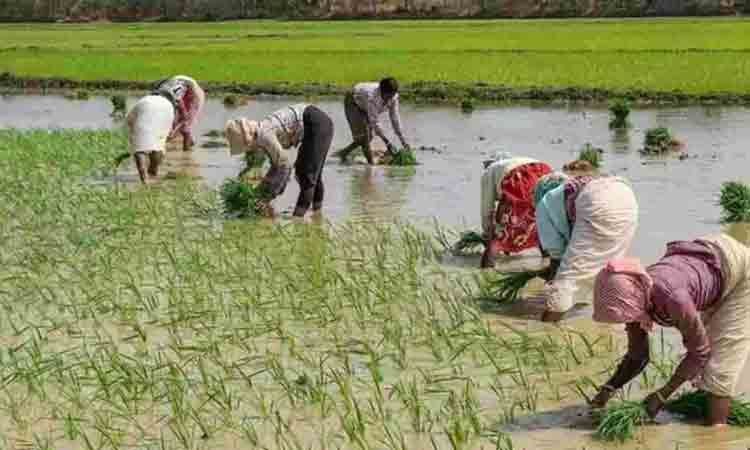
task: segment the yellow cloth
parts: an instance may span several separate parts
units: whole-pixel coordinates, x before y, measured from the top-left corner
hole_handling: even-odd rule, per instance
[[[718,396],[735,396],[741,393],[737,390],[740,375],[750,356],[750,248],[725,234],[701,239],[714,243],[720,250],[722,273],[724,283],[721,301],[713,308],[703,313],[703,322],[708,334],[711,346],[711,354],[702,378],[701,388]]]
[[[545,289],[546,305],[550,311],[564,312],[574,307],[574,300],[588,299],[593,285],[593,279],[608,261],[625,256],[629,248],[636,231],[638,222],[638,205],[632,190],[624,179],[617,177],[605,177],[593,180],[586,185],[576,199],[576,217],[569,243],[562,257],[560,266],[554,280],[547,284]]]

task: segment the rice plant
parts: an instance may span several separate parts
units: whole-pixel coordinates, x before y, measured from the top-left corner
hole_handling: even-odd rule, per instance
[[[648,422],[649,418],[643,403],[634,401],[623,401],[613,403],[605,409],[596,412],[595,419],[597,423],[597,428],[594,435],[599,439],[607,441],[615,441],[624,442],[633,438],[637,429],[641,426]]]
[[[110,97],[110,99],[113,109],[112,116],[121,117],[125,115],[126,109],[126,98],[122,95],[118,94]]]
[[[684,393],[675,399],[668,401],[665,405],[665,409],[672,413],[679,414],[692,419],[703,419],[708,416],[709,402],[709,394],[704,391],[693,391]],[[750,402],[737,399],[731,399],[729,415],[727,419],[728,424],[733,426],[746,427],[750,426]]]
[[[629,101],[625,98],[618,98],[611,102],[609,106],[610,117],[609,128],[612,129],[620,129],[627,128],[629,125],[628,118],[631,111],[631,106]]]
[[[599,168],[601,164],[601,158],[603,150],[595,147],[589,143],[586,143],[581,149],[579,153],[578,159],[582,161],[586,161],[590,163],[592,168]]]
[[[471,230],[461,233],[459,240],[451,247],[453,253],[458,254],[476,250],[487,245],[485,238],[478,232]]]
[[[486,280],[481,288],[480,300],[490,300],[502,303],[510,303],[519,299],[521,290],[534,278],[541,277],[546,274],[548,269],[542,269],[540,270],[532,270],[512,272],[503,272],[491,276],[489,280]]]
[[[469,114],[474,111],[475,107],[473,98],[466,98],[461,101],[461,109],[463,113],[468,114]]]
[[[732,181],[722,183],[719,204],[722,210],[721,221],[725,223],[742,222],[750,222],[750,185],[740,182]]]
[[[641,152],[645,154],[662,154],[669,151],[678,150],[682,144],[680,141],[675,138],[667,128],[663,127],[647,129],[646,131],[644,141],[644,146]]]
[[[386,159],[386,164],[392,166],[413,166],[418,165],[415,152],[409,148],[402,148],[394,154]]]
[[[268,215],[267,205],[268,199],[268,195],[255,186],[239,178],[230,178],[224,182],[220,188],[220,195],[226,213],[238,218],[250,218]]]

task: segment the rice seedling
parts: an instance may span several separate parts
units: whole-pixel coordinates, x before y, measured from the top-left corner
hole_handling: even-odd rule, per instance
[[[118,94],[110,97],[110,100],[113,107],[112,116],[119,117],[124,117],[126,110],[126,98],[122,95]]]
[[[487,243],[483,236],[478,232],[471,230],[461,233],[459,240],[451,246],[451,249],[454,254],[464,253],[468,251],[473,251],[479,248],[487,245]]]
[[[402,148],[394,154],[385,159],[385,164],[392,166],[413,166],[418,165],[415,152],[409,148]]]
[[[547,273],[547,269],[533,270],[511,272],[503,272],[486,277],[481,288],[479,299],[482,300],[493,301],[501,303],[511,303],[519,299],[521,290],[533,279],[538,277],[542,277]]]
[[[215,138],[223,138],[224,134],[222,130],[214,129],[212,129],[202,135],[205,137],[217,139]]]
[[[596,412],[595,419],[598,425],[594,435],[599,439],[607,441],[615,441],[624,442],[633,438],[638,427],[643,425],[648,422],[649,418],[645,408],[642,402],[630,401],[627,400],[614,403],[602,410]]]
[[[644,139],[644,146],[641,152],[645,154],[662,154],[669,151],[678,150],[682,144],[677,139],[673,137],[670,131],[664,127],[647,129],[646,131]]]
[[[722,209],[721,221],[725,223],[742,222],[750,222],[750,185],[741,182],[731,181],[722,183],[719,204]]]
[[[620,129],[627,128],[629,125],[628,118],[631,111],[631,106],[629,100],[625,98],[619,98],[612,101],[609,106],[610,117],[609,128],[612,129]]]
[[[601,164],[601,158],[604,150],[595,147],[589,143],[586,143],[580,150],[578,159],[582,161],[586,161],[590,163],[592,168],[599,168]]]
[[[692,419],[703,419],[708,416],[709,401],[708,399],[709,395],[704,391],[694,391],[685,393],[674,399],[668,401],[665,405],[665,409],[672,413],[679,414]],[[745,401],[738,399],[731,400],[729,415],[727,421],[729,425],[744,427],[750,426],[750,402]]]
[[[242,106],[247,105],[248,101],[246,97],[234,94],[231,94],[224,97],[223,102],[224,106],[228,108],[236,108]]]
[[[257,187],[239,178],[235,179],[229,179],[224,182],[220,189],[220,194],[225,212],[233,217],[244,218],[248,218],[259,217],[268,215],[267,203],[269,197]]]
[[[474,101],[472,98],[466,98],[461,101],[461,109],[463,113],[468,114],[472,113],[473,112],[475,108]]]

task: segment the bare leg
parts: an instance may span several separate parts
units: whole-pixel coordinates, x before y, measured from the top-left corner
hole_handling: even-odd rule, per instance
[[[709,394],[709,410],[706,425],[711,426],[717,426],[726,425],[730,409],[731,397],[721,397],[713,394]]]
[[[136,165],[140,179],[143,184],[147,184],[146,164],[145,159],[147,158],[143,152],[137,152],[133,155]]]
[[[194,145],[195,143],[194,139],[192,137],[191,131],[184,128],[181,132],[183,139],[183,151],[190,151]]]
[[[149,155],[149,165],[148,172],[150,176],[154,177],[158,176],[159,168],[161,164],[164,155],[160,152],[150,152]]]

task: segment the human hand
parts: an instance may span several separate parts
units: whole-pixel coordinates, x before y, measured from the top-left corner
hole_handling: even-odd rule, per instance
[[[651,419],[656,417],[661,409],[664,407],[664,401],[663,397],[659,391],[656,391],[645,398],[643,402],[646,408],[647,413]]]
[[[394,154],[398,153],[398,149],[390,142],[386,144],[387,150],[387,152],[391,155],[396,155]]]
[[[616,391],[602,387],[594,398],[589,403],[591,407],[595,409],[599,409],[604,408]]]
[[[551,310],[545,310],[542,315],[541,317],[541,321],[544,322],[559,322],[563,317],[565,313],[563,312],[549,311]]]

